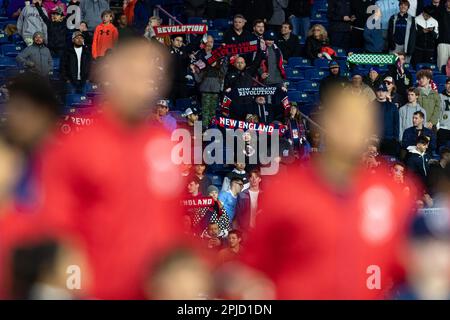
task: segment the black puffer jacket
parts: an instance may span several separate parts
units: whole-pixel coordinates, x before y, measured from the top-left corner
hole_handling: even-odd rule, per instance
[[[41,17],[47,26],[48,44],[48,48],[51,50],[55,50],[62,49],[66,47],[67,35],[66,18],[59,22],[55,22],[50,19],[52,18],[47,17],[44,12],[40,5],[36,4],[36,7]]]
[[[74,47],[71,47],[66,49],[60,63],[60,70],[61,78],[66,81],[74,82],[77,80],[78,72],[78,59]],[[86,82],[90,77],[90,70],[92,58],[91,51],[89,47],[83,46],[81,57],[81,64],[80,77],[82,82]]]

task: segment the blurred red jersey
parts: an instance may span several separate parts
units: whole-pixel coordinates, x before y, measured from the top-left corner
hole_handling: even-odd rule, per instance
[[[93,297],[101,299],[129,299],[144,298],[141,289],[145,276],[149,274],[149,264],[165,250],[175,244],[181,231],[181,219],[177,214],[179,210],[177,198],[180,187],[179,174],[171,160],[171,148],[170,137],[160,131],[151,130],[146,123],[128,127],[111,116],[106,115],[96,120],[95,125],[87,128],[76,135],[63,138],[60,147],[44,150],[42,165],[42,190],[44,194],[44,204],[40,211],[46,224],[58,232],[67,232],[79,237],[87,248],[87,252],[93,271]]]
[[[348,190],[339,192],[334,190],[321,178],[312,166],[283,177],[267,191],[262,213],[258,220],[254,233],[249,236],[244,261],[251,266],[264,272],[275,283],[278,299],[383,299],[394,282],[402,276],[398,259],[406,224],[412,209],[412,197],[405,195],[403,188],[393,183],[390,177],[381,174],[373,175],[361,170],[354,178]]]

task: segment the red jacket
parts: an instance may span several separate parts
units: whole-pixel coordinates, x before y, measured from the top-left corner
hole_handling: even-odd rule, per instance
[[[266,190],[265,194],[271,194],[263,202],[263,211],[256,223],[256,228],[246,244],[245,262],[267,274],[276,286],[278,299],[379,299],[385,297],[394,282],[402,276],[398,256],[402,242],[406,224],[413,202],[403,194],[403,189],[381,174],[376,176],[363,172],[354,177],[351,190],[346,195],[339,195],[330,189],[316,173],[314,169],[308,168],[280,179],[280,184],[274,183],[272,189]],[[372,266],[378,266],[381,271],[381,289],[369,290],[366,284],[373,272]]]
[[[182,235],[178,194],[183,188],[178,172],[173,166],[170,158],[171,146],[165,133],[149,129],[146,124],[136,125],[131,129],[118,121],[111,115],[105,115],[95,121],[95,125],[87,128],[75,135],[62,137],[60,147],[50,146],[42,151],[42,167],[40,188],[45,196],[42,207],[29,222],[36,221],[45,225],[46,229],[75,236],[86,247],[93,274],[93,290],[90,296],[101,299],[136,299],[143,298],[142,284],[149,271],[149,263],[153,262],[167,249],[178,243],[177,235]],[[20,224],[16,223],[15,229],[19,229]]]

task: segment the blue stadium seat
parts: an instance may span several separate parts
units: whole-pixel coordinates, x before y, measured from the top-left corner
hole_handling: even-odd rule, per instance
[[[438,75],[433,76],[433,81],[438,85],[445,85],[447,78],[447,76],[445,75],[440,74]]]
[[[290,57],[288,61],[288,66],[292,68],[298,68],[303,69],[310,68],[312,67],[309,60],[305,58],[299,57]]]
[[[206,18],[198,17],[189,17],[188,20],[188,24],[208,24],[208,20]]]
[[[7,34],[3,33],[5,32],[0,32],[0,45],[11,43],[10,42],[8,38]]]
[[[303,103],[303,104],[312,102],[311,97],[306,93],[302,93],[299,91],[288,91],[288,95],[289,101],[294,101],[298,103]]]
[[[53,69],[55,70],[59,70],[60,66],[60,58],[58,57],[54,57],[53,60]]]
[[[15,44],[5,44],[0,47],[2,55],[7,57],[11,57],[15,58],[23,49],[24,48],[20,46]]]
[[[420,63],[416,65],[416,70],[426,69],[430,69],[434,72],[432,73],[440,73],[440,71],[435,64],[425,63]]]
[[[328,69],[329,67],[329,61],[327,59],[317,58],[314,61],[314,66],[319,68]]]
[[[16,63],[15,59],[14,59],[10,57],[0,57],[0,68],[6,68],[11,67],[15,68],[17,67],[17,63]]]
[[[296,68],[291,68],[287,67],[286,69],[285,67],[286,75],[287,79],[292,81],[296,81],[303,80],[304,78],[304,77],[300,70]]]
[[[232,25],[232,21],[231,21],[227,19],[216,19],[212,21],[212,27],[215,29],[222,30],[222,31],[227,29]]]
[[[68,106],[74,106],[91,105],[93,101],[86,96],[79,94],[67,94],[65,100],[65,104]]]
[[[305,70],[305,79],[308,80],[314,81],[318,81],[322,79],[328,75],[329,73],[328,71],[315,69]]]
[[[317,24],[321,24],[322,25],[326,28],[328,25],[328,21],[325,13],[319,12],[316,13],[311,15],[311,25]]]
[[[335,50],[337,58],[345,58],[347,57],[347,53],[344,49],[336,47],[333,47],[334,51]]]
[[[319,84],[316,82],[311,81],[307,80],[302,80],[304,81],[301,81],[296,84],[299,91],[301,92],[305,92],[309,93],[318,92],[319,90]]]
[[[208,30],[208,35],[210,35],[214,38],[215,42],[220,43],[223,41],[224,36],[224,32],[219,30]]]
[[[338,60],[337,63],[339,64],[341,73],[346,71],[348,70],[348,66],[347,65],[346,60]]]

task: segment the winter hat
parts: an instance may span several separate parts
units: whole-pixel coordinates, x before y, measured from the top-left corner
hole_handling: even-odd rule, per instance
[[[380,74],[380,72],[379,68],[376,67],[372,67],[369,69],[369,73],[373,71],[379,74]]]
[[[340,67],[338,63],[336,61],[332,60],[333,61],[330,61],[329,65],[329,69],[338,68]]]
[[[210,185],[209,187],[208,185],[207,192],[208,196],[210,193],[214,191],[218,193],[219,193],[219,189],[214,185]]]
[[[44,33],[43,33],[39,31],[38,31],[33,34],[33,39],[34,41],[35,37],[40,36],[45,39],[45,37]]]
[[[264,40],[275,41],[277,37],[276,36],[275,32],[271,31],[268,31],[264,33]]]

